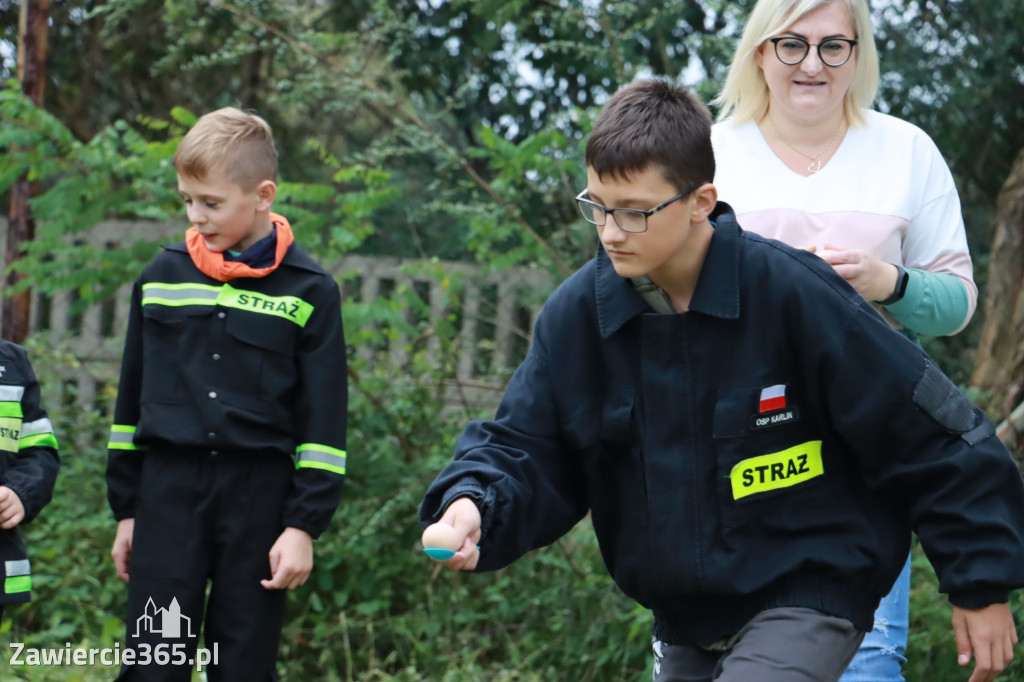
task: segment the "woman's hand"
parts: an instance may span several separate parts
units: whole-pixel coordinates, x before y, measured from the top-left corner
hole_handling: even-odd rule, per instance
[[[809,249],[825,260],[865,299],[872,302],[884,300],[894,293],[900,273],[893,264],[884,262],[866,251],[850,250],[827,243],[822,251],[818,251],[813,247]]]

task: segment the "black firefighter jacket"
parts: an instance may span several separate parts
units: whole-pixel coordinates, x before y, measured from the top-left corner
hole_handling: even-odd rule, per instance
[[[433,522],[458,495],[475,498],[484,515],[479,570],[497,569],[564,534],[589,511],[608,570],[622,590],[655,613],[654,635],[670,644],[708,644],[733,634],[758,611],[777,606],[803,606],[844,617],[866,632],[872,628],[873,611],[902,568],[915,530],[951,602],[967,608],[1005,601],[1009,591],[1024,584],[1024,488],[1019,471],[987,420],[918,347],[898,334],[818,256],[740,230],[729,206],[720,203],[712,217],[717,224],[687,313],[654,315],[602,252],[552,294],[536,324],[531,352],[512,378],[494,420],[470,422],[457,443],[454,460],[431,485],[421,507],[421,522]]]
[[[59,468],[58,443],[46,411],[42,408],[40,387],[24,347],[0,339],[0,484],[17,494],[24,508],[24,523],[32,521],[51,499]],[[31,595],[31,575],[29,558],[17,527],[9,530],[0,530],[0,604],[30,601]]]
[[[276,270],[262,278],[239,278],[223,284],[203,274],[194,265],[184,244],[167,247],[146,267],[134,287],[107,465],[108,499],[117,520],[134,517],[143,457],[147,448],[195,453],[276,452],[295,457],[296,466],[282,524],[304,530],[316,538],[325,530],[338,504],[346,463],[347,368],[337,282],[294,243]]]

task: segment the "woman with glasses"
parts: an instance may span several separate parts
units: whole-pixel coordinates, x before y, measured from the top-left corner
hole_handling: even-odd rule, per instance
[[[971,320],[977,297],[958,196],[950,171],[930,137],[912,124],[869,109],[878,89],[879,67],[866,0],[758,0],[749,18],[718,99],[722,111],[712,133],[717,165],[715,184],[722,199],[733,204],[741,227],[818,253],[896,328],[914,341],[917,334],[944,335],[958,332]],[[908,628],[909,562],[876,613],[875,628],[865,640],[841,682],[900,680]],[[900,491],[892,490],[893,504],[901,504]]]

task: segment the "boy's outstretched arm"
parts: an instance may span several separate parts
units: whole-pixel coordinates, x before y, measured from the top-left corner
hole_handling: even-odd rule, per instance
[[[966,665],[970,662],[972,651],[976,662],[969,682],[988,682],[994,679],[1007,667],[1014,657],[1013,647],[1017,644],[1018,639],[1011,610],[1007,603],[996,603],[980,609],[970,609],[953,606],[952,623],[957,643],[959,665]]]
[[[269,559],[272,578],[268,580],[261,580],[261,585],[267,589],[286,589],[293,590],[305,583],[313,567],[313,540],[308,532],[290,527],[284,530],[269,552]]]
[[[551,340],[566,337],[566,325],[581,325],[576,310],[580,305],[574,296],[549,298],[536,322],[529,353],[513,375],[493,419],[470,421],[456,442],[453,461],[439,473],[426,492],[420,506],[420,523],[425,527],[466,506],[465,501],[455,510],[450,509],[458,498],[469,498],[479,514],[480,548],[465,546],[447,564],[457,570],[493,571],[508,565],[529,551],[553,543],[585,516],[589,508],[588,491],[578,451],[589,444],[568,442],[565,437],[565,416],[573,406],[559,405],[556,387],[565,375],[557,369],[565,362],[564,353],[553,358],[549,349],[560,345]]]

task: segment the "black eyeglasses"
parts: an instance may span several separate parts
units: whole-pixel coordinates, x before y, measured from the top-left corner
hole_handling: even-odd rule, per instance
[[[605,226],[609,214],[616,214],[614,219],[619,228],[626,232],[635,233],[644,233],[648,228],[648,218],[676,201],[689,195],[705,183],[701,182],[686,191],[675,196],[652,209],[646,210],[627,208],[609,208],[584,198],[589,191],[585,189],[575,198],[584,219],[591,224],[598,226]]]
[[[817,44],[811,44],[805,39],[793,36],[782,36],[768,39],[774,46],[775,52],[779,61],[787,65],[795,65],[801,63],[807,56],[811,46],[816,47],[819,58],[823,64],[832,67],[838,67],[846,63],[858,41],[841,38],[828,39]]]

